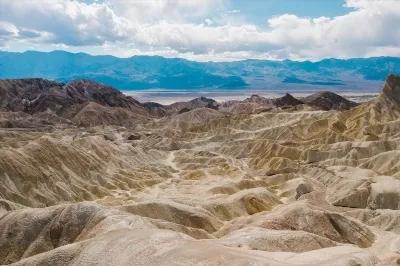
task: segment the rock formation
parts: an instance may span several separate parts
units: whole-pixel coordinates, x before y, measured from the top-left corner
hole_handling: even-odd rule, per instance
[[[78,125],[82,126],[103,125],[111,124],[120,125],[125,125],[125,121],[129,120],[128,124],[137,123],[152,116],[146,108],[141,103],[113,88],[99,83],[85,80],[78,80],[65,84],[63,84],[42,79],[23,79],[19,80],[0,80],[0,110],[4,111],[21,112],[27,113],[32,115],[42,113],[49,113],[73,122]]]
[[[334,93],[326,91],[322,91],[324,92],[319,92],[306,97],[301,99],[303,102],[315,108],[323,110],[348,110],[358,105],[354,102],[350,101]]]

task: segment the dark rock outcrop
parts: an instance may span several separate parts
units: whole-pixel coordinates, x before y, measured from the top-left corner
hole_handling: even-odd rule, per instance
[[[120,107],[145,113],[146,112],[144,106],[133,98],[125,95],[121,92],[109,86],[96,82],[85,80],[77,80],[66,84],[40,79],[20,79],[18,80],[0,80],[0,108],[10,111],[22,111],[32,114],[49,110],[56,112],[62,108],[68,107],[75,104],[83,104],[91,101],[107,107]]]
[[[326,110],[348,110],[358,105],[357,104],[357,103],[350,101],[346,99],[341,96],[334,93],[333,92],[323,91],[324,92],[319,92],[306,97],[302,99],[303,102],[317,109]]]
[[[304,103],[295,98],[291,95],[287,93],[286,92],[285,96],[279,98],[273,99],[272,100],[274,106],[276,107],[291,106],[295,106],[303,104]]]
[[[32,115],[47,113],[46,118],[50,115],[71,121],[80,126],[88,126],[109,124],[122,125],[131,125],[146,120],[150,117],[154,116],[158,116],[157,112],[152,112],[145,106],[133,98],[125,95],[118,90],[100,83],[86,80],[77,80],[66,84],[42,79],[18,79],[14,80],[0,80],[0,110],[8,112],[23,112]],[[32,121],[33,125],[38,124],[38,121]]]

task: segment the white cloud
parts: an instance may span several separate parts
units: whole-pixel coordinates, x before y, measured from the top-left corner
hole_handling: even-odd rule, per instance
[[[105,4],[100,4],[94,3],[90,4],[81,3],[77,1],[61,0],[37,0],[30,1],[24,0],[16,1],[0,0],[0,10],[2,10],[2,19],[16,26],[19,31],[28,31],[37,33],[43,35],[42,42],[57,43],[63,43],[69,45],[103,44],[105,40],[124,38],[130,23],[123,18],[116,16],[113,10]]]
[[[91,49],[96,52],[101,51],[124,56],[141,53],[146,54],[156,54],[173,57],[181,57],[198,60],[231,60],[248,58],[289,59],[307,59],[316,60],[327,57],[337,57],[341,58],[385,55],[400,56],[400,8],[400,0],[346,0],[346,6],[351,8],[346,15],[334,17],[302,18],[289,13],[268,19],[268,28],[261,28],[238,19],[233,23],[223,17],[210,16],[211,12],[223,7],[225,0],[155,0],[151,1],[145,0],[128,1],[120,0],[106,0],[88,4],[76,1],[64,0],[38,0],[34,1],[22,0],[18,1],[0,0],[0,8],[2,15],[0,25],[0,43],[24,42],[39,44],[65,45],[66,49]],[[240,13],[240,10],[225,10],[222,14]]]
[[[132,21],[139,22],[146,22],[163,21],[167,20],[172,22],[183,22],[195,18],[202,18],[208,14],[214,9],[222,7],[224,4],[225,0],[132,0],[105,0],[106,3],[119,15],[123,16]]]
[[[213,21],[212,20],[207,18],[206,20],[205,18],[205,23],[209,26],[213,24]]]

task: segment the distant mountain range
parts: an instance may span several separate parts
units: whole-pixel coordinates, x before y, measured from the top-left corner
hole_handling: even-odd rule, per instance
[[[248,60],[232,62],[198,62],[175,58],[166,58],[158,56],[136,56],[128,58],[119,58],[111,56],[93,56],[83,53],[76,54],[63,51],[55,51],[47,53],[34,51],[29,51],[22,53],[16,53],[0,51],[0,79],[29,78],[43,78],[66,82],[76,79],[91,79],[124,90],[134,90],[155,88],[192,90],[208,88],[223,89],[300,89],[313,88],[313,90],[324,89],[337,90],[360,89],[369,90],[374,89],[379,90],[382,82],[390,73],[400,74],[400,58],[390,57],[381,57],[343,60],[337,59],[327,59],[317,62],[304,61],[298,62],[289,60],[279,61],[257,60]]]

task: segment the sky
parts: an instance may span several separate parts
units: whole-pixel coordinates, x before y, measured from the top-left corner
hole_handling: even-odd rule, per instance
[[[111,55],[119,57],[130,57],[136,55],[158,55],[168,57],[177,57],[200,61],[230,61],[248,59],[258,59],[281,60],[288,59],[302,61],[307,60],[316,61],[326,58],[346,58],[384,56],[400,56],[400,0],[0,0],[0,50],[18,52],[29,50],[47,51],[62,50],[73,52],[83,52],[95,55]]]

